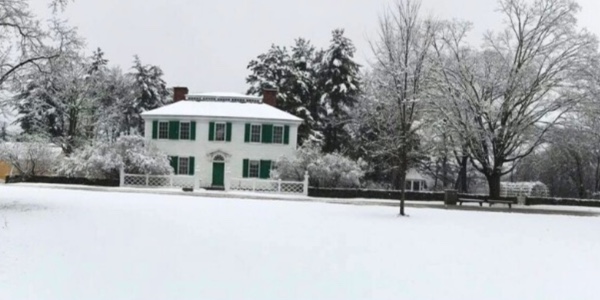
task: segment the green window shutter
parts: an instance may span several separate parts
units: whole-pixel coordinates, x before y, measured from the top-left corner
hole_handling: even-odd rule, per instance
[[[226,122],[226,141],[229,142],[231,141],[232,133],[232,123],[228,122],[227,124]]]
[[[174,172],[174,174],[178,174],[178,170],[179,158],[178,156],[171,156],[170,159],[171,167],[173,168]]]
[[[270,160],[261,160],[260,163],[260,175],[259,175],[261,179],[268,179],[270,178],[271,162]]]
[[[244,159],[243,162],[243,178],[247,178],[248,177],[249,167],[249,159]]]
[[[152,139],[157,139],[158,137],[158,120],[157,122],[156,120],[152,122]]]
[[[188,174],[190,175],[194,175],[195,167],[195,158],[193,157],[189,157],[189,170]]]
[[[250,142],[250,130],[251,124],[247,123],[246,125],[245,123],[245,135],[244,140],[246,143]]]
[[[273,127],[273,125],[271,124],[263,124],[262,127],[262,143],[272,143]]]
[[[195,140],[196,138],[196,122],[194,121],[192,121],[190,125],[190,138],[191,140]]]
[[[169,124],[169,139],[174,140],[178,140],[179,138],[179,121],[170,121]]]
[[[214,141],[215,123],[216,122],[210,122],[209,125],[209,141]]]
[[[289,144],[289,139],[290,127],[287,125],[285,125],[284,128],[284,134],[283,138],[284,140],[284,144]]]

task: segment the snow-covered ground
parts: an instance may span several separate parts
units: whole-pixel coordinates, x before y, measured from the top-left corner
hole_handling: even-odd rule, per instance
[[[409,208],[410,218],[398,218],[394,207],[336,205],[321,203],[249,200],[67,190],[1,185],[0,190],[0,299],[325,299],[598,299],[600,291],[597,281],[600,276],[600,218],[457,211]]]

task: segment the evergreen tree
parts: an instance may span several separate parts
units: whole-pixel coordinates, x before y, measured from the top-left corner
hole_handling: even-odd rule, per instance
[[[292,47],[291,64],[291,69],[292,75],[290,79],[290,85],[292,97],[296,97],[294,102],[299,104],[294,111],[295,115],[305,120],[299,129],[299,135],[303,141],[310,140],[314,142],[318,142],[322,141],[322,137],[320,119],[320,114],[321,108],[319,104],[321,91],[319,89],[317,77],[318,73],[319,60],[322,55],[322,51],[317,51],[313,45],[305,39],[300,38],[295,41],[295,45]]]
[[[288,103],[287,99],[288,81],[291,76],[291,62],[288,50],[284,47],[272,45],[270,49],[265,53],[261,54],[254,60],[250,61],[247,68],[253,73],[246,78],[246,82],[251,85],[246,94],[257,95],[262,95],[263,89],[267,88],[272,89],[280,89],[279,94],[281,94],[278,99],[284,108]]]
[[[143,135],[144,129],[143,121],[140,113],[160,107],[167,104],[169,93],[166,86],[166,83],[163,78],[163,72],[158,66],[150,65],[144,65],[136,54],[134,58],[134,63],[133,70],[130,74],[133,78],[133,96],[129,103],[125,103],[124,112],[126,119],[127,134],[130,134],[136,131]]]
[[[306,39],[298,38],[291,49],[291,53],[284,47],[272,45],[268,52],[260,55],[249,63],[248,68],[251,72],[246,80],[250,87],[246,93],[261,96],[264,88],[276,88],[278,92],[278,108],[305,120],[299,129],[298,141],[301,145],[307,140],[321,140],[320,128],[318,115],[320,94],[317,84],[317,73],[320,54]]]
[[[91,58],[91,63],[88,72],[88,74],[93,74],[99,72],[101,72],[105,70],[107,65],[108,65],[108,60],[104,58],[104,52],[100,49],[102,48],[97,48],[97,50],[93,52],[93,54]]]
[[[322,114],[324,139],[325,143],[322,150],[327,153],[341,150],[348,147],[350,139],[346,126],[350,120],[349,109],[354,107],[360,94],[360,65],[354,61],[355,48],[351,40],[344,36],[344,30],[337,29],[332,32],[332,38],[330,47],[324,52],[319,71],[319,85],[322,90],[321,103],[323,107]]]

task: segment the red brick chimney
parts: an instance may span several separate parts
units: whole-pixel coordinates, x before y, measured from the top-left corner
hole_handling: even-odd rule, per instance
[[[189,92],[188,88],[186,87],[174,87],[173,90],[173,102],[177,102],[180,101],[185,100],[187,95]]]
[[[267,88],[263,89],[263,103],[270,105],[274,107],[277,107],[277,89],[270,89]]]

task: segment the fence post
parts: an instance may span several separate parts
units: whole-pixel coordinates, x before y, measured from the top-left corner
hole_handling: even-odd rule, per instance
[[[149,185],[149,175],[147,172],[145,175],[145,186],[148,187]]]
[[[303,192],[305,196],[308,196],[309,179],[308,171],[305,172],[304,181],[304,185],[303,189],[304,188]]]
[[[231,187],[231,182],[230,180],[231,172],[229,168],[227,168],[227,171],[225,173],[224,184],[224,188],[226,192],[229,192]]]
[[[282,180],[280,179],[278,179],[278,191],[277,189],[278,193],[281,193],[281,186]]]
[[[194,187],[193,185],[194,190],[198,190],[200,187],[200,175],[198,171],[199,170],[194,170],[194,176],[193,174],[194,180]]]
[[[125,183],[125,176],[124,167],[122,166],[120,166],[120,187],[123,187]]]
[[[169,177],[169,187],[171,188],[173,187],[173,183],[174,175],[172,172]]]
[[[252,191],[255,192],[256,190],[256,178],[254,178],[252,182]]]

